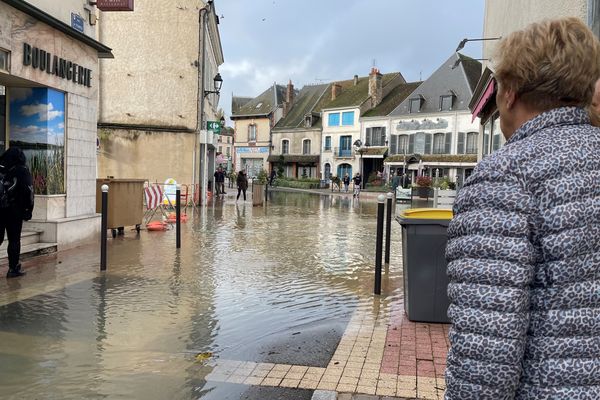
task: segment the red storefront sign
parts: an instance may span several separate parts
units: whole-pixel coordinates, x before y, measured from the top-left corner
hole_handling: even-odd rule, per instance
[[[102,11],[134,11],[134,0],[96,0],[96,7]]]

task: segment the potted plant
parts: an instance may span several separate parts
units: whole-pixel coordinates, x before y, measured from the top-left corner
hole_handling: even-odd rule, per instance
[[[427,198],[431,197],[430,194],[432,184],[432,180],[430,177],[426,176],[420,176],[416,178],[417,191],[417,195],[422,198]]]

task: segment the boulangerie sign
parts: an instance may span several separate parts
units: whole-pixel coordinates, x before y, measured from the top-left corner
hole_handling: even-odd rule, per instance
[[[134,0],[96,0],[96,7],[102,11],[134,11]]]

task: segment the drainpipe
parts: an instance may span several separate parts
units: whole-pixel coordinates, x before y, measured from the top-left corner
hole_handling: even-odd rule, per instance
[[[204,197],[205,189],[203,186],[203,177],[201,173],[202,165],[202,158],[203,150],[201,152],[200,135],[204,125],[204,93],[205,89],[204,84],[205,58],[204,56],[206,47],[205,33],[206,27],[206,15],[211,4],[210,0],[200,11],[199,18],[199,42],[198,65],[198,89],[197,108],[198,112],[197,119],[197,126],[195,152],[194,161],[198,161],[198,165],[193,166],[193,179],[194,183],[198,182],[198,187],[201,192],[199,198],[203,205],[205,201]],[[196,173],[198,176],[196,179]]]

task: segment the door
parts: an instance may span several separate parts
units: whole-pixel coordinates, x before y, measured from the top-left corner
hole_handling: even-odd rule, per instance
[[[340,138],[339,155],[341,157],[349,157],[353,154],[351,154],[352,150],[352,136],[341,136]]]
[[[337,175],[341,180],[347,173],[349,177],[352,178],[352,166],[349,164],[345,164],[347,163],[339,165],[337,171],[338,171],[338,175]]]
[[[331,177],[331,165],[328,163],[325,164],[324,178],[325,180],[329,180]]]

